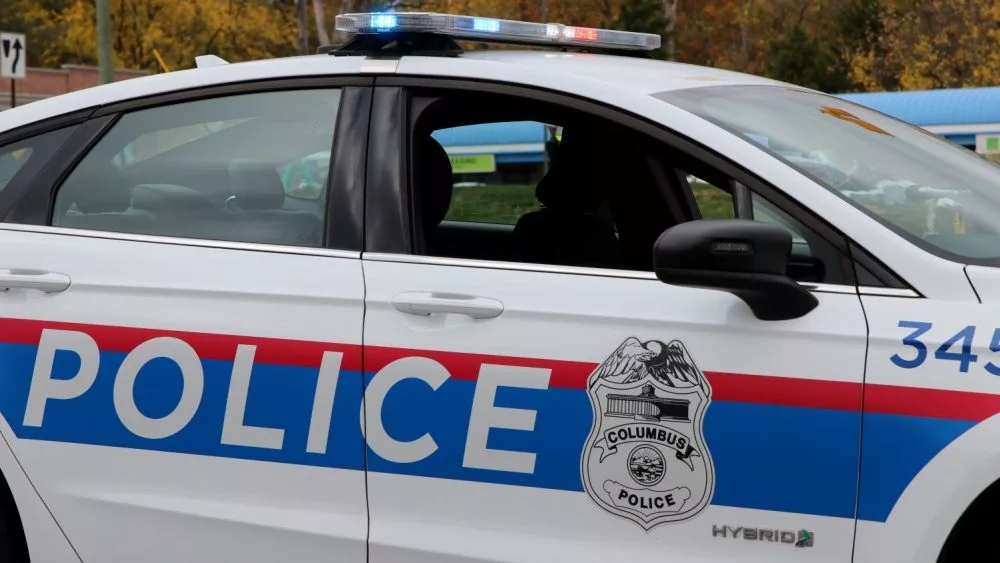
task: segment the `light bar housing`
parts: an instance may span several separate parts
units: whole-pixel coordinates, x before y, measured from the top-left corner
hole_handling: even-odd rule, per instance
[[[661,36],[654,34],[641,33],[563,25],[555,23],[546,24],[520,21],[427,12],[346,13],[336,16],[335,26],[338,31],[354,35],[381,35],[421,33],[448,36],[458,40],[557,47],[562,46],[588,47],[619,50],[655,50],[661,46]]]

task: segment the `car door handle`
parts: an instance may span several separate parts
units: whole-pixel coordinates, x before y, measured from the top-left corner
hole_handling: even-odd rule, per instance
[[[397,295],[392,301],[393,306],[400,312],[414,315],[427,316],[437,313],[448,313],[468,316],[475,319],[483,319],[494,318],[500,315],[504,309],[502,302],[489,298],[458,294],[430,292],[404,292]]]
[[[13,288],[35,290],[47,293],[51,293],[64,291],[71,285],[71,279],[67,275],[40,270],[28,269],[0,269],[0,291],[6,291]]]

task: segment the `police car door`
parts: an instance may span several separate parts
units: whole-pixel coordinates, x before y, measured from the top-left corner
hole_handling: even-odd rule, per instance
[[[772,189],[714,156],[608,110],[548,93],[510,86],[421,81],[422,90],[404,90],[407,80],[379,80],[373,114],[408,108],[411,128],[399,130],[394,119],[374,124],[372,150],[383,156],[369,172],[368,224],[382,227],[368,233],[364,258],[366,285],[365,360],[371,562],[610,561],[667,557],[672,561],[850,561],[858,467],[861,386],[865,356],[865,323],[839,236]],[[706,211],[728,195],[735,177],[754,189],[763,219],[784,224],[828,269],[811,287],[819,306],[801,318],[762,322],[736,297],[722,292],[665,285],[640,267],[578,267],[558,262],[585,258],[601,244],[595,229],[579,240],[563,236],[567,229],[581,229],[601,212],[573,219],[534,215],[536,189],[551,210],[572,212],[579,202],[546,182],[570,180],[584,200],[591,181],[609,181],[603,169],[622,175],[614,187],[637,198],[614,213],[621,239],[646,241],[624,259],[641,262],[666,224],[695,216],[675,190],[695,171],[722,186],[701,183],[699,202]],[[542,145],[502,136],[526,121],[531,131],[563,130],[557,151],[542,182]],[[652,146],[634,142],[635,126],[658,139]],[[588,130],[599,146],[580,146]],[[431,69],[414,59],[408,73]],[[392,157],[412,164],[404,175]],[[672,169],[686,161],[698,170]],[[486,154],[480,163],[463,156]],[[532,262],[541,254],[552,262]]]
[[[188,92],[105,108],[88,121],[73,126],[64,147],[33,175],[16,176],[4,191],[20,200],[0,225],[0,408],[3,436],[64,533],[84,561],[204,562],[231,561],[365,561],[367,527],[362,435],[359,427],[363,281],[359,255],[358,202],[371,89],[361,80],[310,80],[263,82]]]

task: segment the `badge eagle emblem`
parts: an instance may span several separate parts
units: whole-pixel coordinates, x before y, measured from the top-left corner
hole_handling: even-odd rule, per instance
[[[703,437],[703,419],[711,398],[710,386],[680,341],[663,342],[655,340],[643,342],[634,337],[626,339],[588,378],[588,392],[593,410],[593,423],[581,460],[582,479],[588,496],[603,509],[615,515],[632,520],[648,531],[659,524],[684,520],[695,516],[709,504],[714,488],[714,467]]]

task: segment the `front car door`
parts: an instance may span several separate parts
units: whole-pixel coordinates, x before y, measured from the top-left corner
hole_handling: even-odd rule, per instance
[[[367,524],[363,438],[360,430],[363,281],[359,258],[360,202],[371,89],[365,80],[327,78],[221,86],[102,108],[76,130],[47,168],[28,178],[14,177],[17,204],[0,224],[0,387],[3,436],[82,561],[365,561]]]
[[[421,81],[419,90],[406,80],[383,80],[375,90],[375,115],[407,114],[406,128],[390,118],[373,129],[373,148],[381,157],[370,170],[368,224],[403,225],[368,231],[364,259],[366,286],[365,360],[371,562],[516,561],[601,561],[663,556],[680,561],[850,561],[854,532],[866,328],[845,240],[782,195],[707,151],[698,151],[664,131],[594,106],[536,91],[492,84]],[[781,322],[761,322],[732,294],[663,285],[648,270],[649,245],[664,227],[693,217],[679,179],[695,171],[744,183],[802,227],[815,255],[827,257],[826,276],[812,287],[820,306],[803,318]],[[564,127],[560,150],[572,143],[569,132],[625,132],[604,144],[577,145],[575,156],[559,155],[545,179],[513,180],[498,171],[479,187],[459,188],[440,146],[428,140],[450,127],[520,120]],[[480,225],[451,220],[456,202],[514,209],[524,205],[523,184],[534,183],[548,210],[587,215],[552,218],[530,201],[515,224]],[[610,205],[621,249],[593,222],[609,211],[587,192],[595,181],[613,181],[613,189],[630,193]],[[468,245],[449,246],[462,232],[496,241],[472,256]],[[633,149],[593,162],[616,145]],[[599,246],[611,253],[601,258],[586,254]],[[446,62],[436,60],[433,72],[448,73]],[[432,70],[415,62],[409,72]]]
[[[860,287],[861,298],[870,334],[866,369],[860,476],[854,561],[864,563],[892,560],[922,563],[963,563],[998,559],[1000,552],[990,538],[1000,496],[999,448],[1000,414],[1000,332],[997,328],[997,268],[1000,264],[1000,200],[996,195],[1000,172],[994,163],[921,130],[865,108],[810,91],[720,88],[698,92],[668,92],[661,97],[742,136],[752,133],[758,149],[781,159],[819,188],[799,191],[839,226],[898,277],[889,287]]]

